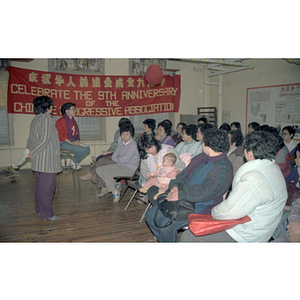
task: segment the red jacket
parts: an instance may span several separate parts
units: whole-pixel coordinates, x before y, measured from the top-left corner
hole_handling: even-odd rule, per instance
[[[69,139],[66,122],[64,118],[62,117],[56,121],[56,127],[58,131],[59,137],[60,142],[65,141],[65,139]],[[75,125],[72,118],[70,121],[71,121],[71,125],[72,133],[73,136],[76,135]]]

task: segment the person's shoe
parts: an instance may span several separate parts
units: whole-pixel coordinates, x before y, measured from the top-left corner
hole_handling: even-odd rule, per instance
[[[120,193],[117,189],[115,192],[112,192],[113,202],[114,203],[118,203],[120,198]]]
[[[79,177],[80,179],[84,181],[87,180],[92,180],[93,178],[93,174],[89,173],[86,173],[88,174]]]
[[[53,217],[45,219],[44,220],[44,221],[48,220],[55,221],[59,220],[61,217],[57,216],[53,216]]]
[[[74,164],[76,163],[72,160],[70,160],[70,166],[75,170],[80,170],[81,168],[81,167],[78,163]]]
[[[115,189],[120,192],[121,188],[121,182],[117,182],[115,185]]]
[[[108,192],[108,191],[106,187],[104,187],[102,188],[100,193],[98,193],[98,197],[101,197],[107,194]]]

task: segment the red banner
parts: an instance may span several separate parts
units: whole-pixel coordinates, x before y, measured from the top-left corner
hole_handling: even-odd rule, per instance
[[[34,114],[33,106],[32,102],[35,97],[45,95],[50,97],[53,101],[53,115],[59,115],[61,106],[67,102],[72,102],[76,104],[77,112],[77,116],[90,117],[99,117],[122,116],[138,115],[155,113],[178,112],[180,100],[180,75],[173,76],[165,75],[161,84],[155,87],[149,86],[143,76],[111,76],[107,75],[103,76],[95,75],[56,73],[9,67],[8,100],[8,113],[25,114]]]

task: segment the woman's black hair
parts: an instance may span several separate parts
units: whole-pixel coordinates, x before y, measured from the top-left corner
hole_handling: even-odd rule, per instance
[[[130,132],[132,138],[133,136],[134,138],[135,133],[135,130],[133,125],[130,121],[130,124],[129,122],[125,122],[121,124],[120,131],[120,135],[124,132]]]
[[[275,159],[276,154],[278,147],[278,141],[275,135],[265,130],[263,131],[254,131],[247,134],[246,133],[245,139],[244,146],[247,152],[252,151],[255,159],[266,159],[270,160]]]
[[[261,129],[260,125],[258,125],[260,124],[256,122],[252,122],[248,124],[248,128],[251,126],[254,131],[260,131]]]
[[[161,127],[159,126],[163,127],[166,134],[166,135],[170,136],[171,134],[172,127],[172,123],[169,123],[172,121],[167,120],[163,120],[165,121],[160,122],[157,127]]]
[[[185,130],[185,131],[187,135],[192,137],[195,140],[197,140],[197,132],[198,128],[197,125],[191,124],[192,125],[187,125],[183,126],[182,131]]]
[[[201,134],[202,132],[202,135],[205,130],[214,128],[215,127],[211,124],[207,123],[208,124],[202,123],[204,124],[198,124],[197,127],[200,128]]]
[[[229,138],[227,133],[224,130],[212,128],[210,129],[206,129],[203,133],[203,142],[205,146],[209,147],[216,152],[227,152],[229,148]]]
[[[232,122],[230,126],[234,125],[237,129],[237,130],[241,132],[241,124],[238,122]]]
[[[122,124],[126,122],[127,123],[132,123],[128,118],[124,117],[123,117],[119,120],[118,125],[119,129],[120,128]]]
[[[154,119],[148,118],[150,119],[145,119],[143,122],[143,124],[146,124],[151,131],[154,132],[156,125],[156,120]]]
[[[53,102],[51,98],[47,96],[38,96],[40,97],[36,97],[33,101],[34,110],[35,114],[42,114],[46,113],[49,108],[50,110],[51,105],[53,105]]]
[[[291,126],[286,126],[282,129],[282,133],[285,129],[286,130],[288,131],[291,136],[292,134],[292,138],[290,139],[293,139],[295,134],[295,129]]]
[[[206,123],[207,125],[208,121],[206,117],[201,117],[197,119],[199,120],[197,121],[199,124],[199,121],[203,121],[205,125]]]
[[[244,137],[242,133],[236,130],[230,130],[226,133],[231,135],[231,145],[233,145],[233,143],[236,143],[236,147],[238,147],[242,145],[244,140]]]
[[[162,148],[162,145],[160,141],[155,137],[149,134],[143,134],[140,138],[138,142],[138,148],[141,160],[142,159],[146,159],[147,157],[146,149],[148,149],[152,147],[153,146],[155,146],[157,154]]]
[[[76,104],[71,102],[67,102],[69,103],[64,103],[61,107],[60,112],[61,110],[62,115],[66,113],[66,109],[67,110],[71,109],[69,108],[73,106],[76,107]]]
[[[227,131],[231,130],[231,128],[229,124],[227,123],[223,123],[220,127],[219,129]]]
[[[278,145],[277,143],[278,148],[277,148],[276,152],[281,149],[285,146],[284,141],[279,133],[278,129],[272,126],[270,126],[263,128],[262,132],[268,132],[275,136],[277,140]]]

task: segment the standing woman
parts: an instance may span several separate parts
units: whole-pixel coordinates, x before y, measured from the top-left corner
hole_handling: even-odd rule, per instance
[[[30,133],[27,142],[27,149],[29,149],[29,153],[28,157],[31,158],[31,167],[35,174],[36,181],[35,192],[35,212],[40,214],[41,219],[55,221],[60,219],[60,217],[54,215],[51,204],[55,188],[56,173],[62,172],[60,156],[60,144],[57,130],[51,115],[53,102],[48,96],[41,96],[34,99],[33,103],[36,116],[32,121],[30,127]]]

